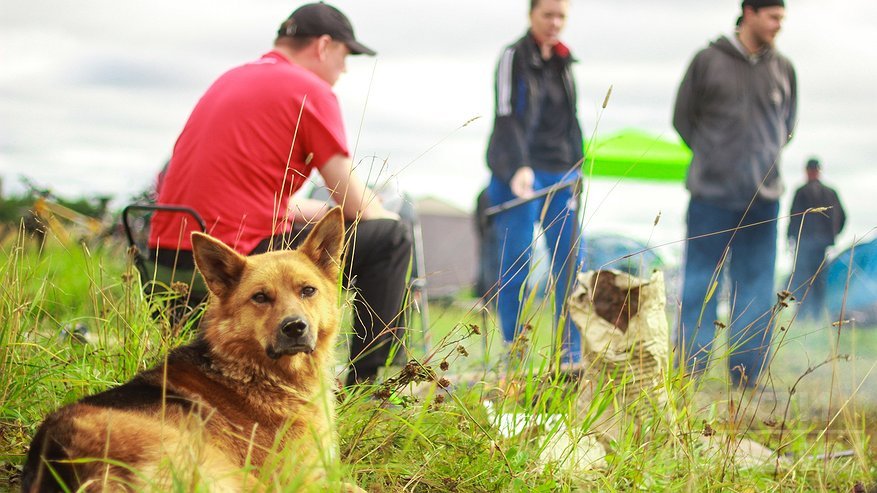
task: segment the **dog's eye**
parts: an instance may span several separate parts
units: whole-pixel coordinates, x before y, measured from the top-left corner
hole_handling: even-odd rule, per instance
[[[309,286],[304,286],[301,291],[301,295],[303,298],[307,298],[311,297],[315,294],[316,294],[317,289],[315,287]]]
[[[269,299],[268,295],[262,292],[257,292],[259,293],[254,294],[251,298],[252,301],[258,304],[262,304],[266,303],[270,300]]]

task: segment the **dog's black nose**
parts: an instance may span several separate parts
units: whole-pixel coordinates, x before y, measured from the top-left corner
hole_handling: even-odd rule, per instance
[[[280,331],[286,336],[292,338],[297,338],[302,336],[308,331],[308,323],[300,317],[290,317],[283,320],[281,323]]]

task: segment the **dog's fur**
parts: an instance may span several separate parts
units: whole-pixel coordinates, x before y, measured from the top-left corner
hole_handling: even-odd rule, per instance
[[[335,208],[315,227],[299,249],[245,257],[205,234],[192,234],[194,259],[212,295],[197,341],[171,351],[164,363],[141,373],[126,384],[86,398],[53,413],[42,424],[32,442],[23,474],[23,492],[61,491],[59,481],[73,491],[84,485],[86,491],[158,489],[169,491],[175,482],[187,489],[200,481],[211,491],[262,491],[295,484],[316,486],[325,480],[325,465],[334,452],[332,356],[340,323],[338,286],[344,229],[340,208]]]

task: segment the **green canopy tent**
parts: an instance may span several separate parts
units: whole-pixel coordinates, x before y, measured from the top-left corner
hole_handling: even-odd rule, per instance
[[[684,181],[692,153],[679,138],[669,139],[636,129],[625,129],[611,135],[585,143],[585,159],[583,165],[583,175],[594,177],[619,177],[652,181],[680,182]]]

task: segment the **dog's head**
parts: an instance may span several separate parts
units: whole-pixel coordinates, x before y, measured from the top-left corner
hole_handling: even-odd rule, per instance
[[[218,240],[202,233],[192,233],[194,259],[212,295],[206,316],[204,336],[215,352],[227,359],[269,370],[274,367],[289,368],[314,365],[297,361],[303,358],[324,358],[332,351],[340,322],[339,293],[339,279],[344,231],[341,209],[336,207],[316,225],[298,249],[276,251],[249,257],[242,256]]]

